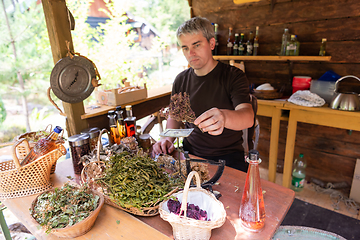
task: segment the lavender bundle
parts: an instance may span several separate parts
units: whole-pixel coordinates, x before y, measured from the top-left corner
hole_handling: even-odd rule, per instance
[[[177,121],[193,123],[195,121],[196,117],[194,112],[191,108],[189,95],[185,92],[182,95],[181,91],[180,93],[172,95],[171,98],[170,103],[165,112],[163,108],[160,111],[160,116],[167,118],[170,116],[173,119]]]

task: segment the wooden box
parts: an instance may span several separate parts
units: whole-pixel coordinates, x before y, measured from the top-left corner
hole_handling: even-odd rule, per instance
[[[97,103],[100,104],[104,105],[113,106],[124,105],[133,102],[147,98],[147,90],[146,85],[145,83],[143,87],[133,87],[131,86],[113,89],[101,91],[95,91],[95,95]]]

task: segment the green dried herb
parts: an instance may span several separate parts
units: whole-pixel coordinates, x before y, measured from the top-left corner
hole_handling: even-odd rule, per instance
[[[74,225],[87,217],[97,208],[99,201],[99,196],[93,194],[87,185],[77,188],[66,183],[60,188],[55,188],[54,191],[44,193],[39,196],[33,210],[30,208],[30,213],[38,223],[46,228],[46,233],[50,233],[52,229],[56,229],[63,228]]]
[[[164,196],[177,186],[183,186],[183,181],[173,178],[171,178],[161,169],[156,162],[145,154],[138,153],[134,154],[125,151],[115,155],[114,154],[106,164],[105,176],[101,179],[97,179],[97,183],[103,185],[104,192],[113,200],[125,208],[135,207],[137,208],[154,206],[159,202],[165,199]]]

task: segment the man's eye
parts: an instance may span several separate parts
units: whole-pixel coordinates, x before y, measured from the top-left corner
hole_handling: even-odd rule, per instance
[[[187,51],[189,49],[187,48],[182,48],[183,51]]]
[[[200,45],[201,44],[196,44],[195,47],[199,47]]]

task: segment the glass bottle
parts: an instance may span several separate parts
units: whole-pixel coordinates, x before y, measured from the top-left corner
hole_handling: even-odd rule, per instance
[[[117,121],[117,127],[119,132],[119,136],[121,140],[123,138],[126,137],[126,129],[123,116],[123,111],[121,107],[122,106],[118,106],[116,107]]]
[[[327,40],[328,39],[324,38],[323,37],[322,42],[320,47],[319,56],[325,56],[326,52],[326,44]]]
[[[291,189],[298,192],[302,191],[304,187],[306,173],[305,169],[307,164],[303,154],[299,154],[299,157],[295,159],[294,164],[293,163],[294,167],[292,174],[292,176]]]
[[[289,32],[287,28],[286,29],[285,27],[284,32],[282,36],[282,42],[280,55],[283,56],[287,55],[286,54],[286,52],[287,42],[290,40],[290,36]]]
[[[219,40],[218,25],[217,23],[214,23],[215,39],[215,46],[213,51],[212,51],[214,56],[217,55],[218,55],[218,50]]]
[[[295,56],[296,52],[296,42],[295,35],[291,35],[291,38],[289,42],[287,42],[286,51],[286,55],[289,56]]]
[[[128,137],[134,136],[135,138],[136,132],[136,117],[133,116],[132,111],[132,107],[131,105],[127,105],[126,108],[126,112],[127,116],[124,121],[125,122],[127,138]]]
[[[300,43],[297,39],[297,35],[295,35],[295,48],[296,46],[295,52],[295,56],[299,56],[300,44]]]
[[[239,51],[239,55],[243,56],[244,54],[245,56],[245,49],[244,45],[245,47],[244,37],[244,33],[241,33],[240,36],[239,47],[238,45]]]
[[[243,193],[241,202],[239,215],[242,225],[246,230],[254,232],[258,232],[264,227],[265,223],[265,208],[260,179],[259,169],[259,165],[261,162],[258,151],[254,150],[250,150],[249,155],[246,160],[249,164],[246,180]]]
[[[110,135],[110,143],[113,144],[120,144],[120,137],[119,132],[117,126],[116,115],[115,111],[111,110],[112,111],[108,111],[108,115],[107,115],[109,119]]]
[[[253,56],[257,56],[258,55],[259,41],[259,26],[256,27],[256,32],[254,40],[253,49]]]
[[[249,38],[246,44],[246,55],[250,56],[253,55],[253,33],[254,32],[250,31],[249,36]]]
[[[227,55],[232,55],[233,53],[233,46],[234,38],[232,34],[232,27],[229,27],[229,34],[227,42]]]
[[[237,56],[239,52],[239,34],[237,33],[235,33],[235,38],[233,46],[233,55]]]
[[[50,134],[46,137],[39,140],[20,164],[22,166],[23,166],[34,161],[40,157],[45,155],[53,150],[57,148],[58,144],[57,139],[58,141],[58,137],[62,130],[61,126],[56,126]]]

